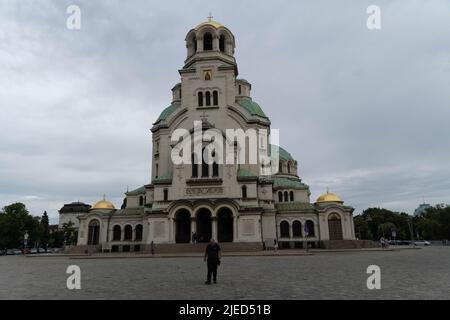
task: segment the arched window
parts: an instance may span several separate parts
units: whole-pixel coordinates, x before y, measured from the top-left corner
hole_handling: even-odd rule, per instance
[[[130,225],[126,225],[124,229],[124,239],[125,241],[130,240],[132,240],[132,226]]]
[[[208,33],[205,33],[203,41],[204,45],[204,51],[209,51],[213,50],[213,38],[211,34],[212,33],[206,32]]]
[[[139,206],[143,206],[144,202],[143,200],[143,196],[140,196],[139,199]]]
[[[198,92],[198,106],[203,106],[203,92]]]
[[[290,172],[291,170],[291,165],[289,161],[287,164],[287,172],[290,173],[292,172]]]
[[[278,200],[279,202],[283,202],[283,194],[280,190],[278,193]]]
[[[192,169],[192,176],[193,178],[197,178],[198,176],[198,165],[196,155],[193,153],[191,157]]]
[[[279,161],[279,170],[278,168],[280,174],[281,173],[283,172],[283,166],[281,161]]]
[[[218,105],[218,91],[213,91],[213,105],[216,106]]]
[[[296,221],[293,222],[292,229],[293,233],[293,237],[302,237],[301,222],[296,220]]]
[[[286,221],[282,221],[280,225],[280,236],[283,238],[288,238],[290,237],[289,230],[289,223]]]
[[[292,191],[290,191],[290,201],[293,202],[294,200],[294,192]]]
[[[315,233],[314,222],[310,220],[308,220],[307,222],[306,220],[306,225],[305,230],[306,228],[305,232],[307,230],[308,235],[306,236],[310,237],[314,237],[315,235]]]
[[[211,95],[209,91],[208,90],[205,94],[205,104],[206,106],[210,106],[211,104]]]
[[[143,238],[143,226],[140,224],[139,223],[136,227],[135,234],[135,240],[137,241],[141,241]]]
[[[239,96],[240,95],[242,94],[242,88],[240,84],[238,87]]]
[[[197,52],[197,40],[195,36],[192,41],[193,41],[194,54],[195,53]]]
[[[289,201],[288,194],[288,193],[286,190],[284,193],[284,201],[287,202]]]
[[[204,155],[205,148],[204,150],[203,148],[202,153],[202,177],[209,177],[209,166],[207,162],[205,160],[203,155]]]
[[[158,178],[159,174],[159,167],[157,163],[155,166],[155,178]]]
[[[121,239],[121,227],[119,225],[115,225],[117,226],[114,226],[113,231],[113,241],[120,241]]]
[[[221,35],[219,39],[219,48],[221,52],[225,52],[225,36],[223,35]]]
[[[242,186],[242,197],[243,199],[247,199],[247,188],[244,184],[244,186]]]
[[[168,189],[164,189],[163,191],[163,195],[164,201],[168,201]]]

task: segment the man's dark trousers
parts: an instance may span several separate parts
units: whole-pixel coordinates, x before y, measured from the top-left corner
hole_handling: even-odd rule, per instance
[[[216,258],[208,258],[207,263],[207,267],[208,271],[207,276],[207,281],[210,282],[211,282],[211,274],[215,283],[217,279],[217,273],[218,259]]]

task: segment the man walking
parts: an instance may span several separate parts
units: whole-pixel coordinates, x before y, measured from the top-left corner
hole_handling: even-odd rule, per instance
[[[204,258],[204,261],[207,261],[207,281],[204,283],[210,286],[211,282],[211,276],[212,274],[214,284],[215,283],[217,283],[217,268],[220,263],[221,254],[220,250],[221,251],[220,247],[217,242],[213,239],[211,239],[209,243],[206,247]]]

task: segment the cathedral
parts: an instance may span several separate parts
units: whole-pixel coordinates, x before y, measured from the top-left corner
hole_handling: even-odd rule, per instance
[[[235,50],[235,37],[227,27],[210,18],[188,32],[186,38],[187,57],[180,72],[180,82],[172,88],[172,102],[163,110],[151,127],[152,137],[152,162],[150,183],[127,193],[120,209],[104,198],[76,216],[78,229],[78,247],[117,252],[144,251],[153,243],[159,245],[174,245],[183,243],[206,242],[213,238],[220,243],[228,242],[266,247],[276,244],[280,248],[326,247],[331,242],[343,242],[355,239],[352,207],[348,206],[335,194],[327,192],[311,203],[309,186],[303,182],[298,170],[298,163],[287,150],[271,143],[267,137],[257,141],[256,148],[266,151],[272,159],[276,154],[276,169],[270,174],[262,174],[262,158],[257,157],[256,162],[230,163],[200,159],[193,153],[186,156],[193,161],[182,163],[173,163],[173,151],[177,142],[173,140],[177,130],[182,129],[193,137],[184,140],[205,147],[206,141],[202,135],[195,137],[194,124],[200,122],[203,130],[213,129],[224,134],[227,129],[240,129],[245,132],[252,129],[271,133],[271,120],[251,95],[252,84],[238,76],[238,66],[234,56]],[[253,145],[232,143],[238,151],[249,151]]]

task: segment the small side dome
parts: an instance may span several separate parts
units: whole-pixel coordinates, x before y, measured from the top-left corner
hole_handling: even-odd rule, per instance
[[[115,208],[113,204],[111,202],[104,199],[103,200],[96,202],[91,209],[92,210],[115,210]]]
[[[342,204],[344,202],[340,197],[333,193],[331,193],[328,191],[324,194],[323,194],[317,198],[316,203],[330,203],[334,202]]]

